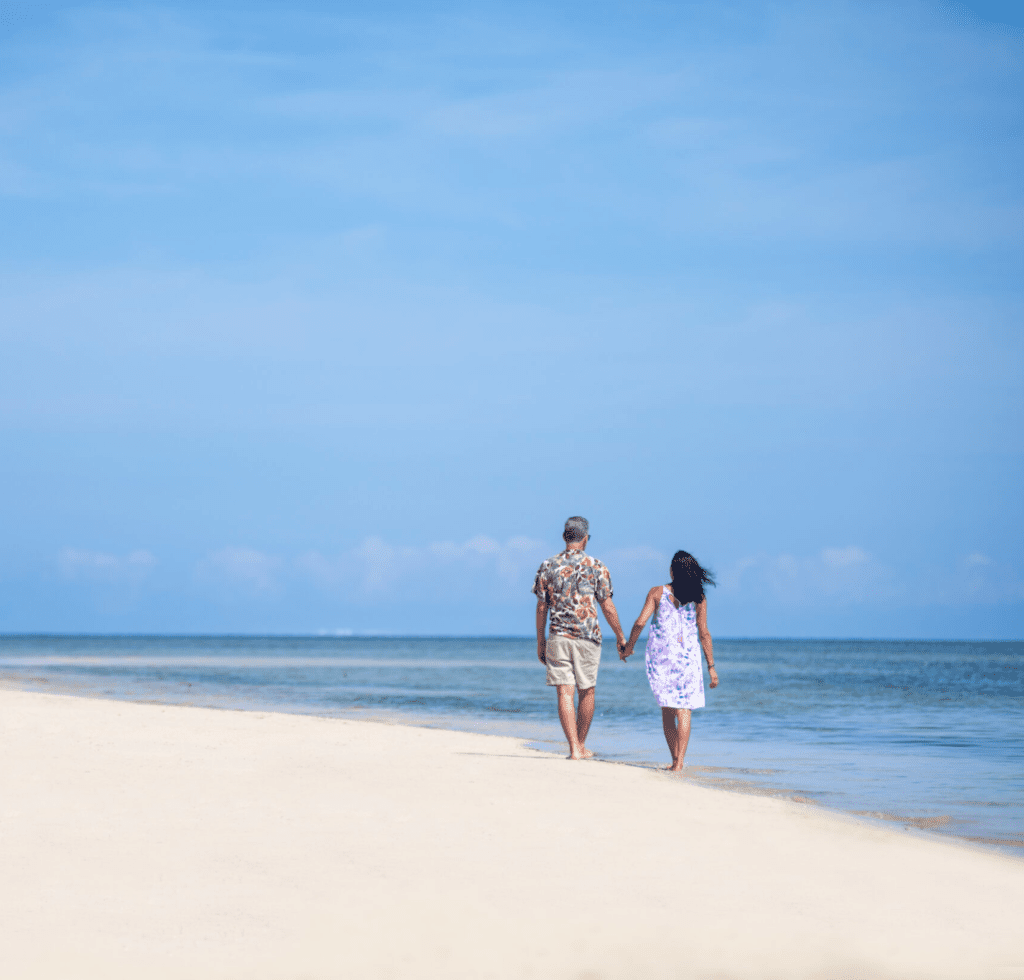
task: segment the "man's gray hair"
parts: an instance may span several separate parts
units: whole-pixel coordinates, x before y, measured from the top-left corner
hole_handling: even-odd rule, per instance
[[[589,535],[589,522],[584,518],[580,516],[574,516],[566,519],[563,535],[563,539],[568,543],[575,543],[583,540]]]

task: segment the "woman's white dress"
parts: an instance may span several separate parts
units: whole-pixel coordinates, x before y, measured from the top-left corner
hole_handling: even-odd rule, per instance
[[[673,601],[670,589],[665,585],[652,622],[646,649],[646,669],[651,688],[660,706],[671,708],[699,708],[705,706],[705,699],[700,647],[696,622],[696,604],[691,602],[677,608]]]

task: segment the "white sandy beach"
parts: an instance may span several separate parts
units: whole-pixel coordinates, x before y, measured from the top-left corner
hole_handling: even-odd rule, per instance
[[[0,690],[0,848],[0,973],[6,978],[491,978],[985,978],[1024,978],[1024,860],[865,823],[800,804],[697,787],[660,773],[619,765],[571,762],[525,748],[516,739],[310,717],[135,704]]]

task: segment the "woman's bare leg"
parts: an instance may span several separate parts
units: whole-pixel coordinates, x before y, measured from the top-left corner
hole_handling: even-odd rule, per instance
[[[679,726],[673,725],[676,730],[676,751],[673,757],[673,763],[670,771],[683,771],[684,761],[690,735],[691,725],[691,709],[672,709],[676,717],[672,720]]]
[[[672,763],[674,766],[677,756],[677,748],[676,709],[664,707],[661,708],[664,735],[669,748],[672,759]]]

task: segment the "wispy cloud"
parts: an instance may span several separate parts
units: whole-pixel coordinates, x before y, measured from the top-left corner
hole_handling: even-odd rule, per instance
[[[990,605],[1007,602],[1021,602],[1024,598],[1024,581],[1017,570],[1004,563],[997,562],[980,552],[973,552],[965,558],[960,569],[955,570],[957,574],[944,576],[940,586],[946,601],[953,603],[960,602]]]
[[[63,577],[70,580],[80,580],[92,582],[114,582],[137,583],[146,578],[157,565],[157,559],[147,550],[136,550],[124,555],[119,555],[103,552],[71,548],[65,548],[57,555],[57,565]]]
[[[199,581],[221,587],[226,587],[248,593],[266,594],[275,591],[278,586],[276,574],[282,564],[280,560],[249,547],[226,547],[210,553],[197,567],[196,572]]]
[[[811,604],[885,606],[896,604],[912,606],[1003,603],[1024,600],[1024,582],[1015,570],[976,551],[947,565],[926,567],[900,573],[893,566],[855,545],[824,548],[816,555],[761,554],[744,557],[732,563],[720,577],[720,584],[731,596],[760,602],[767,600],[793,606]]]
[[[525,8],[497,29],[471,35],[467,19],[438,17],[429,31],[388,17],[309,17],[297,9],[240,23],[233,12],[180,5],[125,14],[94,8],[66,19],[57,41],[32,53],[45,67],[6,85],[7,193],[79,193],[123,196],[126,188],[174,201],[177,192],[227,178],[313,183],[319,194],[353,194],[445,216],[518,215],[542,201],[579,203],[703,232],[802,238],[969,240],[996,235],[1019,241],[1019,204],[1003,195],[976,194],[964,177],[975,171],[952,136],[933,136],[925,153],[906,151],[905,130],[934,113],[976,123],[980,104],[993,132],[1011,132],[1009,103],[951,98],[951,84],[1012,87],[1017,69],[1006,42],[961,22],[951,42],[949,25],[925,7],[885,10],[839,3],[822,12],[805,5],[750,5],[742,45],[727,18],[696,10],[663,18],[664,35],[642,52],[607,42],[616,18],[594,17],[593,33],[563,27]],[[324,32],[360,52],[360,58],[326,57],[318,41]],[[62,132],[65,152],[56,157],[46,149],[51,132]],[[905,46],[878,39],[914,38],[914,62],[908,66]],[[966,58],[972,62],[969,77],[949,69]],[[864,71],[862,46],[872,51],[871,72]],[[858,152],[835,152],[849,138]],[[528,43],[507,43],[516,29]],[[623,184],[622,171],[643,176]]]
[[[463,542],[440,541],[417,547],[390,543],[378,536],[367,537],[357,546],[338,555],[326,556],[316,551],[307,552],[294,560],[292,566],[297,574],[328,590],[352,590],[366,599],[380,599],[392,591],[397,595],[463,595],[484,592],[499,600],[519,592],[526,594],[533,572],[546,555],[546,545],[542,542],[519,536],[501,542],[484,535],[477,535]]]
[[[743,557],[724,570],[720,577],[720,584],[726,591],[787,604],[799,604],[826,600],[834,604],[860,603],[870,598],[877,600],[894,596],[901,589],[889,570],[858,545],[825,548],[815,555],[801,556],[790,554],[760,554]]]
[[[869,557],[864,550],[856,546],[849,546],[842,548],[825,548],[821,553],[821,561],[830,568],[844,568],[857,565],[862,565],[870,561]]]
[[[316,585],[320,589],[370,601],[378,601],[390,594],[397,597],[470,598],[487,602],[528,601],[534,575],[541,562],[555,551],[559,545],[519,535],[502,541],[480,534],[461,542],[439,541],[416,547],[391,543],[379,536],[370,536],[348,551],[331,556],[312,550],[287,563],[288,574]],[[598,555],[608,566],[619,595],[642,591],[667,578],[671,555],[644,544],[601,551]]]

